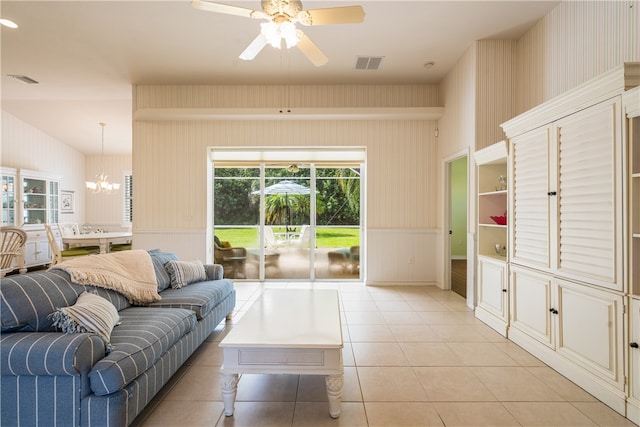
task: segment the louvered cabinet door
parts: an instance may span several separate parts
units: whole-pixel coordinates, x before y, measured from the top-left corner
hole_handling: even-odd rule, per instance
[[[622,126],[615,120],[619,113],[620,104],[616,98],[574,114],[557,122],[558,154],[558,228],[557,269],[560,274],[617,290],[622,290],[622,282],[617,260],[622,254],[620,248],[622,234],[619,202],[620,181],[616,178],[621,156],[618,139]]]
[[[512,166],[513,205],[507,221],[511,224],[512,248],[511,261],[516,264],[547,270],[551,267],[550,262],[550,215],[549,194],[552,184],[549,178],[550,162],[549,150],[550,144],[550,127],[545,127],[511,138]]]

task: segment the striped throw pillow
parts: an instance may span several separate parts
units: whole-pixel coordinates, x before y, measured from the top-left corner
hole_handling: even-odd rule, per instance
[[[75,304],[71,306],[59,308],[50,315],[54,322],[53,325],[59,328],[65,333],[82,333],[91,332],[100,336],[106,345],[107,352],[111,351],[110,339],[113,328],[117,325],[120,320],[118,312],[113,304],[106,299],[98,295],[84,291],[78,298]]]
[[[171,288],[178,289],[188,285],[188,284],[201,281],[206,280],[206,272],[203,264],[200,260],[193,261],[169,261],[164,265],[171,279]]]

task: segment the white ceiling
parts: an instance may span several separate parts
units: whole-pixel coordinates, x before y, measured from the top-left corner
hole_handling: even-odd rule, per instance
[[[303,1],[304,9],[310,9],[361,4],[367,13],[363,23],[301,28],[330,59],[324,67],[315,67],[296,49],[280,51],[268,46],[252,61],[241,61],[238,56],[259,32],[259,20],[195,10],[187,1],[0,1],[0,16],[17,22],[19,29],[1,28],[1,81],[2,109],[85,154],[100,153],[100,122],[105,122],[105,153],[131,153],[131,84],[386,84],[439,83],[476,39],[517,39],[542,17],[557,5],[559,1],[382,1],[378,0],[328,1]],[[355,71],[356,56],[384,56],[384,61],[379,71]],[[259,0],[220,2],[255,9],[260,9]],[[29,85],[6,75],[26,75],[38,81],[38,85]],[[426,70],[423,64],[434,60],[435,66]]]

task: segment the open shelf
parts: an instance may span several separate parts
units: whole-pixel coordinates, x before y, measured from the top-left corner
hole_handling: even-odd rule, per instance
[[[507,215],[507,224],[508,220],[507,208],[508,204],[507,177],[508,173],[506,143],[503,141],[478,151],[474,154],[478,169],[478,215],[477,219],[478,235],[478,255],[506,262],[507,256],[508,228],[506,224],[498,224],[490,217]],[[499,254],[496,250],[496,244],[500,249]]]

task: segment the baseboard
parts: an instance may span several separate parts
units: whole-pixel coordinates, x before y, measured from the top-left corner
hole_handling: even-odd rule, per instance
[[[509,339],[520,346],[558,372],[588,392],[623,416],[626,414],[626,397],[624,391],[615,388],[583,368],[568,360],[551,348],[530,337],[516,328],[511,327],[507,330]]]
[[[411,286],[426,286],[435,287],[439,288],[437,282],[433,281],[414,282],[388,281],[375,281],[367,280],[364,285],[371,286],[383,286],[387,287],[398,286],[406,287]]]
[[[475,307],[475,317],[480,320],[501,335],[507,338],[507,323],[488,312],[481,307]]]

